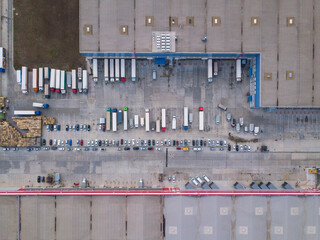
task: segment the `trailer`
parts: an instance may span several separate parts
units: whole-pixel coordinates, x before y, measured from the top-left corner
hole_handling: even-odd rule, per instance
[[[33,71],[32,77],[33,81],[32,80],[33,90],[34,92],[38,92],[39,90],[39,88],[38,83],[39,85],[38,78],[38,69],[34,68]]]
[[[177,126],[176,121],[176,116],[173,116],[172,123],[172,130],[176,130],[176,124]]]
[[[120,63],[119,59],[115,59],[115,81],[119,81],[120,75]]]
[[[26,116],[41,115],[41,112],[40,111],[26,110],[15,110],[14,113],[14,115]]]
[[[132,81],[136,81],[136,59],[132,59],[131,62],[131,77]]]
[[[83,72],[81,67],[79,67],[77,72],[78,80],[78,89],[79,93],[82,93],[83,90],[82,77]]]
[[[203,107],[199,107],[199,131],[203,131],[204,129],[204,116]]]
[[[114,82],[115,78],[114,80],[114,59],[110,59],[110,81],[113,82]]]
[[[104,59],[104,78],[105,82],[108,82],[109,80],[109,61],[108,59]]]
[[[159,133],[160,131],[160,120],[156,120],[156,132]]]
[[[74,68],[71,73],[72,83],[72,91],[73,93],[77,93],[77,76],[76,71]]]
[[[93,81],[96,82],[98,81],[98,59],[94,58],[93,61]]]
[[[49,108],[49,104],[45,104],[41,103],[33,102],[33,106],[32,104],[33,107],[42,108]]]
[[[122,124],[123,117],[122,112],[122,110],[119,110],[118,113],[118,124]]]
[[[6,64],[6,49],[2,47],[0,47],[0,72],[5,72]]]
[[[139,126],[139,117],[140,116],[136,115],[134,117],[134,122],[135,128],[138,128]]]
[[[188,130],[188,107],[184,107],[184,130]]]
[[[50,80],[50,68],[49,67],[45,67],[44,70],[44,80],[46,81]]]
[[[212,77],[213,79],[212,72],[213,72],[212,69],[213,64],[212,63],[212,59],[208,59],[208,82],[212,82]]]
[[[115,108],[113,108],[112,113],[112,131],[115,132],[117,131],[117,109]]]
[[[107,108],[106,117],[106,130],[109,131],[111,130],[111,108]]]
[[[57,93],[61,93],[61,70],[57,69],[56,72],[56,83],[55,90]]]
[[[239,82],[242,80],[241,77],[242,73],[241,75],[241,59],[237,59],[236,62],[236,81]]]
[[[148,133],[150,130],[150,113],[149,109],[146,109],[145,112],[145,129]]]
[[[71,72],[67,72],[67,87],[70,88],[72,87],[72,79]]]
[[[162,109],[162,115],[161,128],[163,132],[166,130],[166,109]]]
[[[16,73],[16,80],[18,85],[21,85],[22,81],[22,71],[21,70],[17,70]]]
[[[51,92],[55,92],[55,84],[56,78],[55,74],[56,76],[56,71],[55,69],[51,69],[50,74],[50,90]]]
[[[49,84],[47,83],[45,83],[44,88],[44,94],[45,98],[49,99],[50,97]]]
[[[21,89],[23,94],[27,94],[28,92],[28,72],[27,67],[23,66],[22,69],[22,78]]]
[[[124,130],[127,131],[128,129],[128,109],[126,106],[123,110],[123,116]]]
[[[145,123],[145,120],[144,119],[146,118],[142,117],[140,119],[140,126],[143,127],[144,127]]]
[[[39,86],[38,84],[39,88],[39,91],[43,91],[44,89],[44,68],[39,68],[38,73],[39,73],[38,80]]]
[[[218,62],[216,61],[215,60],[213,64],[214,76],[217,76],[218,74],[219,69],[218,68]]]
[[[120,62],[121,60],[121,81],[124,82],[125,80],[125,59],[121,59]]]
[[[60,81],[61,79],[60,84],[61,94],[65,94],[66,92],[66,72],[62,70],[61,69],[61,74]]]
[[[87,70],[83,70],[83,79],[82,83],[83,93],[88,93],[88,77]]]

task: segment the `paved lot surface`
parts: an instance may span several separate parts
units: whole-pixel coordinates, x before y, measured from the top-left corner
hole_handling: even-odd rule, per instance
[[[19,212],[18,207],[18,198],[16,197],[1,197],[0,200],[0,217],[1,215],[0,222],[0,239],[17,239],[18,235],[19,224],[18,223]]]

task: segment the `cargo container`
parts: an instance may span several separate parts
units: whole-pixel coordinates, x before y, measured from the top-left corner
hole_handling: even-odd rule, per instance
[[[122,124],[123,117],[122,110],[119,110],[118,113],[118,124]]]
[[[22,71],[21,70],[17,70],[16,73],[16,80],[18,85],[21,85],[22,81]]]
[[[33,71],[32,77],[33,81],[32,82],[33,90],[34,92],[38,92],[39,90],[38,83],[39,85],[38,78],[38,69],[34,68]]]
[[[160,120],[156,120],[156,132],[159,133],[160,131]]]
[[[166,109],[162,109],[162,116],[161,127],[162,131],[165,131],[166,129]]]
[[[213,67],[212,63],[212,59],[208,59],[208,82],[212,82],[212,78],[213,78],[212,74],[213,70],[212,72],[212,65]]]
[[[115,81],[119,81],[120,77],[120,63],[119,59],[115,59]]]
[[[71,73],[72,83],[72,91],[73,93],[77,93],[77,76],[76,71],[74,68]]]
[[[146,109],[145,112],[145,129],[148,133],[150,130],[150,113],[149,109]]]
[[[47,81],[50,79],[50,68],[49,67],[45,67],[44,70],[44,80]]]
[[[109,131],[111,130],[111,108],[107,108],[106,117],[106,130]]]
[[[27,94],[28,92],[28,72],[27,67],[23,66],[22,69],[22,78],[21,89],[23,94]]]
[[[172,123],[172,130],[176,130],[176,116],[173,116]]]
[[[38,84],[39,88],[39,91],[43,91],[44,89],[44,70],[43,68],[39,68],[38,73],[39,73],[38,80],[39,86]]]
[[[93,73],[93,81],[96,82],[98,81],[98,59],[94,58],[93,61],[93,71],[92,69]]]
[[[114,80],[114,59],[110,59],[110,81],[113,82],[114,82],[115,78]]]
[[[239,82],[243,79],[240,78],[242,77],[241,70],[241,61],[242,60],[238,59],[236,61],[236,81]]]
[[[61,70],[57,69],[56,72],[56,83],[55,90],[57,93],[61,93]]]
[[[125,59],[121,59],[121,81],[123,81],[124,83],[125,79]]]
[[[214,72],[214,76],[217,76],[218,74],[219,69],[218,68],[218,62],[216,61],[214,61],[213,66]]]
[[[104,78],[105,82],[108,82],[109,80],[109,59],[104,59]]]
[[[140,116],[136,115],[134,117],[134,122],[135,128],[138,128],[139,126],[139,117]]]
[[[67,87],[70,88],[72,87],[72,79],[71,72],[67,72]]]
[[[33,107],[42,108],[49,108],[49,106],[50,105],[41,103],[33,102],[33,103]]]
[[[188,107],[184,107],[184,130],[188,130]]]
[[[60,84],[61,94],[65,94],[66,92],[66,72],[62,70],[61,71],[61,76],[60,78],[61,82]]]
[[[56,77],[56,71],[55,69],[51,69],[50,74],[50,90],[51,92],[55,92],[55,88],[56,84],[55,85]]]
[[[88,93],[88,77],[87,70],[83,70],[83,77],[82,75],[83,79],[82,84],[83,91],[84,93]]]
[[[136,59],[132,59],[131,62],[131,77],[132,81],[136,81]]]
[[[123,110],[123,116],[124,130],[127,131],[128,129],[128,109],[126,106]]]
[[[40,111],[26,110],[15,110],[14,113],[14,115],[28,116],[35,115],[41,115],[41,112]]]
[[[0,72],[5,72],[6,64],[6,49],[2,47],[0,47]]]
[[[113,108],[112,113],[112,131],[115,132],[117,131],[117,109],[115,108]]]
[[[44,92],[45,98],[49,99],[50,97],[49,84],[47,83],[45,83],[44,88]]]
[[[204,129],[204,116],[203,107],[199,107],[199,131],[203,131]]]

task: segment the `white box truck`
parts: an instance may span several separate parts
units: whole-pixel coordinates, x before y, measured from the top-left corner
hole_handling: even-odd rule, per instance
[[[159,133],[160,131],[160,120],[156,120],[156,132]]]
[[[188,130],[188,107],[184,107],[184,130]]]
[[[60,90],[61,86],[61,70],[57,69],[56,72],[56,80],[55,84],[56,82],[55,90],[57,93],[61,93],[61,88]]]
[[[55,75],[56,71],[55,69],[51,69],[50,78],[50,90],[51,92],[55,92],[55,85],[56,77]]]
[[[75,68],[74,70],[73,68],[71,76],[72,78],[72,91],[73,93],[77,93],[77,76]]]
[[[83,78],[82,85],[83,91],[84,93],[88,93],[88,77],[87,70],[83,70]]]
[[[162,115],[161,128],[163,132],[166,130],[166,109],[162,109]]]
[[[213,73],[212,68],[213,64],[212,66],[212,59],[208,59],[208,82],[212,82],[213,75],[211,74]]]
[[[119,81],[120,77],[120,63],[119,59],[115,59],[115,81]]]
[[[176,116],[173,116],[172,123],[172,130],[176,130],[176,124],[177,126],[176,120]]]
[[[124,82],[125,80],[125,59],[121,59],[121,81]]]
[[[104,59],[104,78],[105,82],[108,82],[109,80],[109,59]]]
[[[98,81],[98,59],[94,58],[93,61],[93,71],[92,69],[93,73],[93,81],[96,82]]]
[[[115,78],[114,80],[114,59],[110,59],[110,81],[113,82],[114,82]]]
[[[239,82],[242,80],[241,77],[242,73],[241,75],[241,59],[237,59],[236,62],[236,81]]]
[[[203,107],[199,107],[199,131],[204,131],[204,116]]]
[[[28,72],[27,67],[23,66],[22,69],[22,80],[21,89],[23,94],[27,94],[28,92]]]
[[[127,131],[128,129],[128,109],[126,106],[123,111],[123,121],[124,125],[122,126],[124,126],[124,130]]]
[[[145,112],[145,129],[148,133],[150,130],[150,114],[149,109],[146,109]]]
[[[41,93],[44,89],[44,68],[39,68],[38,72],[39,76],[38,75],[39,91],[41,91]]]
[[[117,109],[115,108],[113,108],[112,113],[112,131],[115,132],[117,131]]]
[[[132,81],[136,81],[136,59],[132,59],[131,62],[131,77]]]
[[[139,126],[139,117],[140,116],[136,115],[134,117],[134,122],[135,128],[138,128]]]

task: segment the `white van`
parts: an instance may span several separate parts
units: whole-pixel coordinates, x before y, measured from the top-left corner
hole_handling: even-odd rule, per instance
[[[157,74],[156,70],[153,70],[153,80],[156,80]]]

